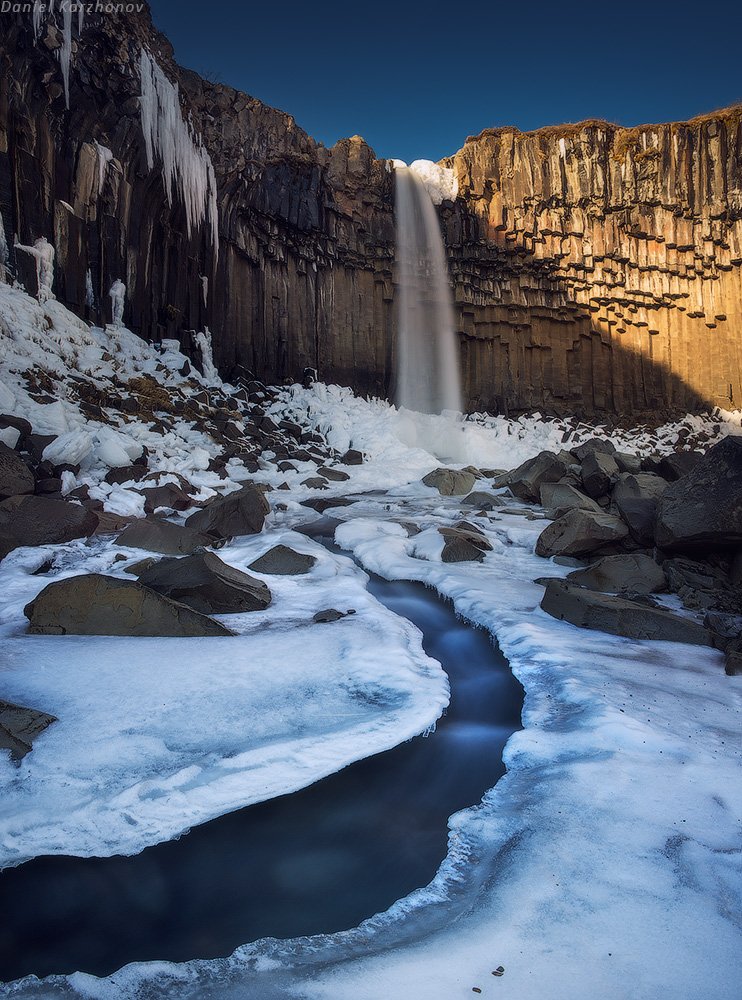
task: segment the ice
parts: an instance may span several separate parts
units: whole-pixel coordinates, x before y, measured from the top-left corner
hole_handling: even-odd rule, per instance
[[[109,296],[111,300],[112,318],[112,325],[115,327],[121,327],[123,323],[123,317],[125,304],[126,290],[126,286],[120,279],[116,279],[113,283],[109,291]]]
[[[425,186],[434,204],[439,206],[444,200],[455,201],[458,191],[458,182],[453,169],[443,167],[431,161],[421,159],[411,163],[409,169],[418,176]]]
[[[365,577],[348,558],[335,556],[303,537],[287,531],[247,539],[220,552],[220,557],[242,569],[277,542],[314,555],[318,561],[309,574],[298,577],[268,577],[274,601],[267,611],[221,617],[241,635],[223,640],[140,639],[26,636],[22,608],[48,580],[31,575],[44,551],[18,550],[0,564],[0,619],[4,641],[0,662],[3,697],[44,708],[60,719],[42,735],[18,768],[0,753],[0,865],[14,864],[39,853],[91,854],[136,853],[148,844],[177,836],[192,825],[250,803],[295,790],[361,757],[390,747],[430,727],[448,702],[448,685],[440,665],[423,654],[419,631],[378,604],[365,590]],[[90,546],[77,542],[55,552],[62,565],[53,579],[89,570],[123,574],[115,555],[123,550],[109,542]],[[311,623],[314,612],[332,606],[357,613],[328,627]],[[373,702],[362,695],[370,684],[378,696]],[[142,558],[142,551],[130,550],[129,561]]]
[[[73,430],[60,435],[43,450],[42,459],[56,466],[65,464],[73,466],[78,465],[84,461],[93,449],[93,437],[85,430]]]
[[[9,250],[3,222],[2,214],[0,211],[0,267],[4,267],[8,264],[9,258]]]
[[[104,183],[108,164],[114,159],[112,151],[108,148],[95,141],[95,146],[98,154],[99,176],[99,181],[98,190],[100,194],[103,190]]]
[[[57,52],[62,72],[66,107],[70,108],[69,95],[69,76],[72,46],[72,19],[73,13],[77,13],[77,28],[78,34],[83,30],[86,3],[73,0],[61,0],[59,6],[62,16],[62,43]],[[35,41],[39,41],[42,26],[50,16],[56,20],[55,0],[44,2],[40,0],[34,0],[31,12]]]
[[[201,354],[201,361],[204,378],[208,384],[216,384],[220,383],[219,373],[214,363],[213,358],[212,337],[208,327],[205,327],[204,331],[197,332],[194,336],[194,340]]]
[[[206,222],[215,259],[218,258],[218,214],[216,182],[212,161],[199,138],[195,138],[191,126],[184,121],[181,111],[178,86],[170,82],[154,58],[142,47],[140,58],[141,95],[140,102],[141,121],[149,170],[153,168],[156,158],[160,159],[168,203],[172,204],[174,186],[178,192],[185,208],[188,233]]]
[[[34,241],[33,246],[23,245],[19,243],[15,243],[15,249],[23,251],[33,256],[35,262],[37,282],[37,298],[42,302],[54,298],[53,291],[55,249],[43,235]]]
[[[91,270],[88,268],[86,272],[86,288],[85,303],[88,308],[92,309],[95,305],[95,300],[92,277]]]
[[[0,429],[0,441],[8,447],[13,448],[15,447],[20,437],[20,433],[15,427],[6,427]]]

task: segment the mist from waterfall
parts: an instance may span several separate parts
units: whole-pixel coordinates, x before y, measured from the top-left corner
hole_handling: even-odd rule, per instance
[[[426,186],[413,170],[399,166],[395,169],[396,202],[395,206],[397,282],[395,298],[398,336],[395,403],[400,407],[421,413],[438,414],[445,410],[461,412],[462,408],[457,344],[454,329],[454,313],[443,241],[436,211]]]

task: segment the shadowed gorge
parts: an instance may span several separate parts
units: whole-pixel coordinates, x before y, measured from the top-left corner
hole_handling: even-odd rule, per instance
[[[128,287],[123,321],[147,338],[174,337],[199,360],[192,336],[208,326],[220,371],[228,376],[241,366],[274,383],[313,366],[322,379],[387,397],[392,389],[395,356],[393,172],[358,135],[326,149],[304,133],[290,116],[221,84],[212,84],[176,65],[167,39],[155,32],[146,7],[140,15],[89,17],[72,39],[68,110],[58,59],[60,33],[51,21],[43,25],[37,42],[28,15],[3,15],[0,51],[0,207],[9,249],[8,271],[35,291],[33,261],[12,249],[14,234],[24,244],[45,233],[56,247],[55,294],[85,318],[110,320],[109,288],[119,278]],[[742,126],[738,106],[684,123],[625,128],[594,121],[524,133],[508,128],[485,131],[444,162],[456,175],[459,196],[438,208],[451,274],[466,408],[511,413],[535,409],[582,415],[661,415],[716,406],[735,408],[742,397],[742,359],[738,333],[742,307]],[[141,120],[141,49],[153,54],[168,80],[179,85],[181,110],[210,157],[216,179],[219,241],[218,259],[206,222],[190,228],[182,199],[167,196],[160,163],[148,164]]]

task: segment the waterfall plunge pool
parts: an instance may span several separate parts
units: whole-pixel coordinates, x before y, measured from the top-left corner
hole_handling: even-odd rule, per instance
[[[488,634],[458,620],[451,606],[421,584],[370,578],[369,591],[382,603],[420,628],[426,653],[440,661],[451,680],[451,704],[432,735],[414,739],[384,753],[360,761],[299,792],[238,810],[191,830],[181,838],[153,846],[135,856],[103,858],[41,857],[0,874],[0,903],[7,918],[0,927],[0,980],[7,982],[32,973],[38,976],[82,970],[102,977],[131,962],[223,957],[242,944],[268,936],[285,939],[349,929],[430,881],[446,854],[448,816],[479,801],[504,772],[501,753],[508,738],[520,725],[523,691]],[[307,533],[333,548],[329,540],[330,518],[307,527]]]

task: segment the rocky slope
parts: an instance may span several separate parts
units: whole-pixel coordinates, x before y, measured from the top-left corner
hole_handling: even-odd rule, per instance
[[[272,383],[313,366],[324,379],[383,395],[394,389],[393,173],[358,136],[341,141],[328,151],[299,129],[292,118],[224,85],[214,85],[176,66],[168,41],[154,30],[147,8],[139,15],[87,15],[81,30],[70,29],[68,97],[64,80],[65,36],[52,18],[40,25],[37,39],[29,15],[4,15],[0,59],[0,207],[8,245],[7,272],[35,289],[32,258],[12,249],[14,234],[26,245],[45,234],[56,248],[55,294],[87,319],[110,319],[108,291],[117,277],[127,285],[124,321],[146,338],[175,337],[198,358],[192,335],[209,327],[222,373],[242,365]],[[439,208],[453,277],[468,407],[510,413],[536,408],[557,412],[637,414],[738,406],[742,397],[739,330],[742,205],[740,110],[730,109],[692,122],[627,130],[596,122],[523,134],[511,128],[484,132],[448,161],[458,180],[459,196]],[[171,139],[185,148],[194,169],[186,180],[168,172],[168,143],[146,149],[142,49],[163,77],[157,96],[162,100],[177,82],[180,120]],[[213,171],[218,212],[218,242],[208,221],[208,169]]]

